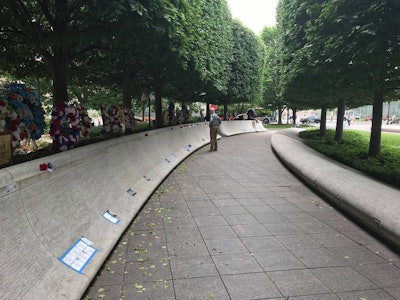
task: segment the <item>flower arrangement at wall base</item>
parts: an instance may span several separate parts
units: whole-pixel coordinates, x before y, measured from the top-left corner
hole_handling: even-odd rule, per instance
[[[101,110],[103,125],[104,131],[107,133],[114,132],[120,132],[122,128],[120,109],[120,107],[116,105],[111,106],[105,105],[107,104],[102,104],[101,106]]]
[[[88,137],[90,133],[91,125],[92,127],[92,120],[89,116],[87,111],[82,105],[78,104],[77,107],[78,111],[79,110],[81,122],[81,136],[84,137]]]
[[[129,109],[124,107],[124,118],[125,128],[127,129],[131,129],[135,127],[136,126],[136,122],[134,113],[132,109]]]
[[[114,132],[114,133],[123,131],[123,128],[130,129],[136,126],[136,122],[133,110],[126,108],[122,105],[117,105],[109,106],[105,104],[101,104],[101,111],[104,131],[107,133]]]
[[[71,104],[66,102],[53,106],[52,117],[50,127],[50,135],[53,140],[53,147],[60,151],[65,151],[74,148],[77,143],[78,143],[80,136],[89,136],[91,125],[91,120],[83,106],[79,104]]]
[[[39,99],[31,89],[24,84],[16,83],[13,83],[4,85],[4,95],[0,97],[0,131],[9,130],[12,136],[12,145],[14,149],[20,144],[21,140],[28,139],[35,141],[39,139],[43,134],[45,125],[44,116],[44,111],[41,103]]]

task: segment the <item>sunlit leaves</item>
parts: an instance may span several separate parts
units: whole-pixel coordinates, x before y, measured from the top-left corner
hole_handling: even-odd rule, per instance
[[[255,34],[238,22],[234,20],[233,27],[234,49],[233,55],[234,59],[231,65],[231,71],[232,73],[229,84],[229,95],[231,99],[243,102],[253,102],[261,99],[262,74],[264,66],[265,54],[265,49],[264,45],[261,41]]]

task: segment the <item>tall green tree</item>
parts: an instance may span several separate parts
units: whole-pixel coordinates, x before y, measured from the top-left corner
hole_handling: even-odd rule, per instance
[[[320,32],[330,30],[329,38],[326,42],[324,47],[328,53],[336,53],[336,57],[341,57],[349,67],[342,74],[343,78],[353,77],[352,87],[358,95],[366,95],[373,102],[373,114],[371,135],[369,149],[369,156],[377,156],[380,152],[382,113],[383,103],[386,96],[399,87],[400,81],[400,36],[399,32],[400,20],[398,16],[400,12],[400,3],[394,0],[366,1],[357,2],[340,0],[336,1],[328,0],[325,5],[320,18]],[[336,63],[341,63],[336,59]]]
[[[233,57],[233,49],[232,17],[226,0],[200,0],[200,18],[196,40],[192,40],[193,44],[192,51],[196,51],[196,55],[192,55],[193,61],[200,73],[201,80],[205,83],[208,94],[215,94],[219,93],[226,94],[228,88],[228,84],[231,74],[231,64]]]
[[[185,60],[184,68],[177,70],[175,80],[169,84],[175,87],[175,93],[182,98],[182,102],[187,101],[198,101],[200,94],[205,92],[208,97],[216,98],[220,94],[225,95],[228,87],[228,83],[230,76],[230,65],[233,59],[233,45],[232,18],[226,0],[215,0],[211,1],[201,0],[189,0],[190,9],[186,10],[184,24],[184,33],[186,37],[182,53]]]
[[[124,58],[121,65],[117,70],[123,70],[124,90],[130,90],[132,79],[140,78],[149,91],[154,91],[155,101],[156,123],[158,127],[163,126],[162,100],[164,96],[182,97],[182,101],[187,101],[189,96],[195,89],[200,93],[202,87],[211,91],[226,91],[233,48],[231,44],[232,34],[231,29],[231,17],[225,0],[215,0],[211,1],[195,0],[189,2],[177,0],[161,0],[150,3],[143,3],[150,21],[136,23],[130,18],[123,18],[117,23],[130,29],[117,33],[115,43],[121,45],[120,41],[124,41],[122,50],[125,54]],[[128,33],[133,31],[138,32],[133,39]],[[158,2],[158,6],[155,10],[154,2]],[[129,99],[129,95],[123,99]]]
[[[229,86],[227,94],[227,98],[232,102],[260,102],[262,95],[262,82],[265,59],[265,47],[261,39],[257,36],[249,29],[242,25],[239,21],[235,20],[233,24],[233,35],[234,45],[233,60],[231,64],[231,76],[229,82]]]
[[[185,63],[184,54],[186,50],[185,46],[187,37],[184,33],[185,15],[190,8],[185,1],[177,0],[170,0],[144,1],[140,0],[136,2],[135,10],[127,9],[117,20],[114,35],[114,39],[110,47],[104,52],[111,67],[111,71],[118,87],[122,89],[124,106],[131,108],[132,94],[142,89],[148,93],[154,91],[155,100],[156,122],[158,127],[163,126],[162,106],[163,88],[175,75],[177,70],[184,68]]]
[[[293,1],[281,0],[278,12],[278,17],[282,32],[282,41],[284,74],[283,87],[284,94],[296,94],[302,98],[301,102],[311,107],[319,106],[323,109],[334,105],[338,105],[338,113],[336,133],[336,139],[340,141],[343,128],[343,117],[346,104],[352,106],[363,104],[367,98],[368,90],[370,95],[383,95],[375,91],[380,89],[383,81],[386,89],[393,89],[396,84],[388,83],[398,76],[394,74],[396,63],[395,54],[397,50],[389,45],[398,43],[395,38],[399,34],[376,39],[376,34],[369,29],[377,30],[381,24],[391,20],[390,15],[394,10],[393,2],[389,1],[372,2],[368,1],[360,2],[300,0]],[[372,150],[376,146],[373,129],[371,137],[370,154],[378,152]],[[374,59],[374,55],[390,51],[390,59],[386,56]],[[381,115],[377,119],[379,123],[379,136]],[[382,107],[382,98],[380,103],[377,107]],[[382,75],[380,80],[377,75]],[[385,42],[386,37],[390,40]]]
[[[278,28],[276,27],[264,27],[264,28],[261,34],[261,37],[265,45],[266,51],[265,64],[263,72],[263,105],[267,107],[272,110],[278,110],[278,123],[282,125],[282,113],[287,103],[283,98],[280,91],[281,69],[281,55],[279,39]]]
[[[289,1],[283,0],[278,8],[278,29],[280,34],[279,43],[281,62],[281,71],[280,92],[283,98],[287,101],[289,105],[295,108],[308,108],[321,109],[321,113],[320,134],[324,136],[326,128],[326,109],[331,105],[329,96],[326,93],[327,87],[323,79],[322,74],[318,74],[319,67],[316,62],[319,58],[319,44],[310,42],[308,35],[309,28],[312,27],[316,20],[315,15],[318,15],[318,1],[308,0]]]
[[[103,44],[112,37],[108,35],[112,22],[121,12],[121,0],[96,0],[92,1],[68,0],[16,0],[3,0],[0,12],[0,39],[3,51],[0,60],[1,67],[15,75],[20,75],[36,76],[39,71],[51,78],[53,83],[53,104],[61,103],[68,100],[67,88],[72,76],[72,70],[77,67],[83,68],[82,64],[76,67],[75,63],[81,61],[81,56],[86,54],[90,50]]]
[[[181,69],[176,69],[175,77],[169,77],[168,84],[181,99],[182,102],[195,101],[199,101],[200,94],[205,95],[205,100],[214,102],[218,101],[227,93],[231,70],[234,49],[233,45],[232,18],[226,0],[189,0],[189,5],[191,9],[185,14],[185,25],[183,31],[186,37],[179,53],[185,58],[185,63]]]

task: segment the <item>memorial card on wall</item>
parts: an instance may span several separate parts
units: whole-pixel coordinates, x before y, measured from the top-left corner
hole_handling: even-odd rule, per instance
[[[60,261],[72,269],[82,274],[84,269],[89,262],[93,257],[97,251],[97,249],[93,248],[91,242],[85,238],[79,238],[75,243],[61,258],[59,258]]]

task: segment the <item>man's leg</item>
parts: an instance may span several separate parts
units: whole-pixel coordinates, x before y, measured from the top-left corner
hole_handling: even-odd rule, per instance
[[[218,127],[215,127],[214,134],[214,151],[217,151],[217,145],[218,147],[217,142],[217,137]]]
[[[218,126],[214,126],[210,127],[211,142],[211,146],[210,151],[217,151],[217,136]]]
[[[213,151],[213,147],[214,143],[213,138],[213,128],[214,127],[210,126],[210,151]]]

